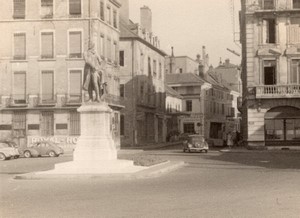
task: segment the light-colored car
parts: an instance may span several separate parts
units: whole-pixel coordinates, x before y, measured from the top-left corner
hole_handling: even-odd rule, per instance
[[[207,153],[209,149],[208,143],[205,140],[203,136],[199,135],[189,135],[183,142],[183,152],[193,152],[191,151],[199,152],[203,152]]]
[[[27,147],[23,149],[22,153],[26,158],[44,156],[57,157],[62,154],[64,153],[64,151],[63,149],[52,142],[48,141],[41,141],[43,142],[38,142],[31,144]]]
[[[20,157],[20,154],[18,150],[12,143],[8,142],[0,142],[0,159],[1,161],[13,158],[15,158],[15,159]]]

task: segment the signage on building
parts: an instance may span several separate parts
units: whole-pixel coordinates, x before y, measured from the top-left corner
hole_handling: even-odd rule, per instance
[[[28,145],[32,144],[33,143],[45,141],[49,141],[59,145],[60,147],[65,148],[75,148],[76,144],[78,140],[79,136],[48,136],[50,137],[44,136],[28,136],[27,141]]]

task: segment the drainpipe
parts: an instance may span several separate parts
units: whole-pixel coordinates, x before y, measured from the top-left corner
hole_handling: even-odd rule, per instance
[[[135,77],[134,79],[135,63],[134,59],[135,57],[134,52],[135,52],[134,48],[135,48],[134,44],[134,40],[131,41],[132,57],[132,70],[131,74],[132,82],[132,111],[132,125],[133,123],[132,127],[133,131],[132,132],[133,142],[133,146],[136,146],[137,142],[136,135],[136,104],[135,97],[136,99],[135,86]]]

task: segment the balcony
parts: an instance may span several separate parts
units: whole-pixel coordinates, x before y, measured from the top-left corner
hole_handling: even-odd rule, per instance
[[[39,94],[38,105],[41,106],[55,106],[57,102],[56,96],[53,94],[41,94],[40,96]]]
[[[269,98],[300,98],[300,85],[266,85],[262,86],[257,86],[256,89],[256,98],[266,99]]]
[[[28,105],[28,99],[26,95],[11,95],[9,101],[9,107],[27,107]]]
[[[71,94],[66,95],[66,100],[65,105],[70,106],[78,106],[82,104],[83,98],[82,94],[77,93],[75,94],[69,93]]]

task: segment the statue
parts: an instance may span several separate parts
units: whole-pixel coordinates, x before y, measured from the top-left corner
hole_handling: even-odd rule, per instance
[[[89,100],[87,101],[95,101],[99,102],[101,101],[101,97],[104,93],[106,88],[106,83],[103,82],[103,73],[104,73],[101,68],[101,59],[97,53],[95,49],[95,45],[92,41],[91,43],[90,41],[89,48],[84,54],[85,65],[84,68],[84,75],[83,90],[88,91],[89,96]],[[96,98],[95,100],[93,97],[93,91],[95,92]]]

